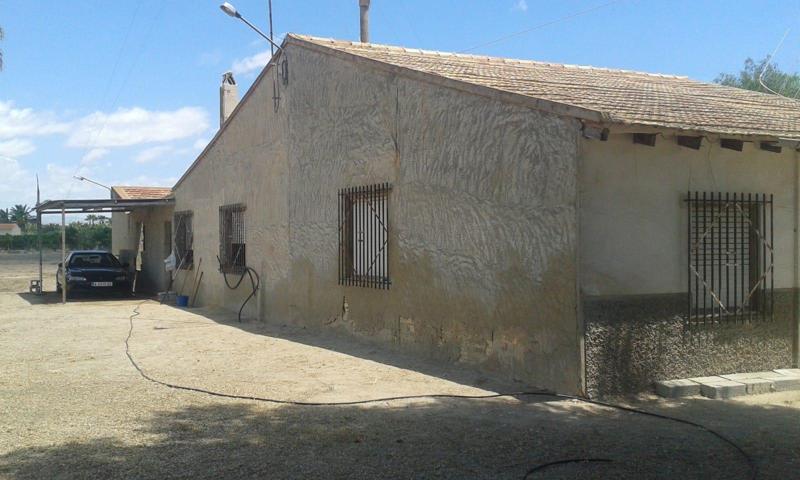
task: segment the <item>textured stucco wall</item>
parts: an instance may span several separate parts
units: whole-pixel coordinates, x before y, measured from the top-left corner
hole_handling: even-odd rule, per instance
[[[225,132],[176,191],[176,210],[194,210],[195,257],[217,254],[219,204],[247,202],[248,263],[261,273],[264,284],[260,294],[261,317],[268,321],[291,322],[317,328],[330,328],[443,360],[473,364],[500,375],[572,393],[580,389],[580,352],[577,316],[577,193],[576,166],[578,125],[574,121],[400,77],[290,45],[288,49],[290,83],[282,91],[282,104],[277,114],[273,112],[271,84],[263,84],[232,119]],[[337,191],[343,187],[391,182],[389,256],[392,285],[389,291],[337,286]],[[245,292],[227,293],[215,271],[203,285],[200,301],[237,309]]]
[[[653,381],[741,372],[761,371],[792,366],[792,336],[796,297],[795,290],[790,289],[775,291],[775,319],[769,322],[701,327],[684,325],[682,317],[686,308],[686,294],[649,295],[585,300],[583,310],[586,320],[586,361],[587,391],[591,396],[638,392],[651,389]]]
[[[227,122],[223,133],[207,150],[191,172],[175,189],[175,212],[192,211],[194,269],[179,272],[176,284],[183,284],[185,275],[189,275],[188,285],[200,271],[204,272],[197,299],[197,305],[213,305],[237,311],[251,290],[249,281],[245,280],[237,290],[231,290],[226,287],[217,262],[219,251],[219,206],[241,203],[246,205],[245,215],[247,250],[247,264],[260,275],[262,286],[257,297],[249,302],[243,313],[245,317],[278,318],[259,314],[259,303],[268,305],[273,309],[281,306],[281,299],[274,296],[276,282],[284,281],[289,272],[287,198],[286,130],[288,119],[288,92],[280,91],[281,101],[279,109],[275,111],[273,99],[273,75],[268,73],[246,101],[240,102],[237,113]],[[229,281],[234,284],[239,276],[229,275]]]
[[[746,142],[743,152],[721,149],[715,138],[711,147],[707,139],[699,152],[678,146],[673,136],[658,136],[656,148],[632,144],[631,134],[612,134],[608,142],[586,140],[581,146],[580,175],[580,238],[582,311],[586,332],[586,371],[588,392],[594,394],[633,392],[648,389],[655,380],[786,367],[791,365],[794,314],[792,290],[781,290],[776,296],[776,322],[759,325],[738,325],[700,329],[684,327],[681,317],[686,314],[687,266],[687,209],[684,199],[688,190],[706,191],[768,193],[775,194],[775,286],[778,290],[795,288],[797,265],[796,153],[789,148],[778,154],[762,151],[756,145]]]

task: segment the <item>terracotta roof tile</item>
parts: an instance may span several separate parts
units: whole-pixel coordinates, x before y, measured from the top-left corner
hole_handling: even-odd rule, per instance
[[[131,186],[113,186],[112,191],[116,194],[117,198],[127,200],[138,200],[136,199],[151,200],[160,199],[168,197],[172,192],[171,188],[167,187],[153,187]]]
[[[437,52],[294,35],[290,38],[391,65],[481,86],[596,112],[610,123],[661,127],[729,135],[759,136],[800,139],[800,102],[776,96],[692,80],[686,77],[590,67]]]

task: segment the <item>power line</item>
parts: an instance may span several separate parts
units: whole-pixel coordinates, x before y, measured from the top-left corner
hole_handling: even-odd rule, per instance
[[[612,1],[570,14],[566,16],[542,23],[521,31],[516,32],[466,49],[456,53],[466,53],[487,46],[493,45],[524,34],[552,25],[573,19],[574,18],[585,15],[620,2],[623,0],[612,0]]]

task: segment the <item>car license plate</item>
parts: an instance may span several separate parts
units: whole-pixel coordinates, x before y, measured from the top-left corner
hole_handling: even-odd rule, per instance
[[[91,286],[94,287],[109,287],[113,286],[113,282],[91,282]]]

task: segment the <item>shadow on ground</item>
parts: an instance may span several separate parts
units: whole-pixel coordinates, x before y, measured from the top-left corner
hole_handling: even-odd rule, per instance
[[[140,300],[149,299],[153,299],[154,295],[147,293],[132,294],[128,292],[111,291],[109,292],[82,292],[72,293],[67,300],[70,303],[88,303],[102,301]],[[22,292],[18,293],[19,297],[31,305],[45,305],[58,304],[62,302],[62,297],[60,293],[51,291],[46,291],[41,294],[35,294],[27,292]]]
[[[530,468],[543,462],[580,457],[607,458],[611,463],[566,464],[545,469],[527,478],[679,478],[726,479],[749,478],[746,462],[731,448],[711,435],[688,426],[633,414],[585,409],[568,402],[523,404],[495,401],[442,400],[423,404],[363,407],[269,407],[252,403],[225,402],[154,413],[126,438],[105,438],[44,447],[17,449],[0,457],[0,477],[15,479],[40,478],[414,478],[523,478]],[[794,478],[799,466],[797,410],[783,407],[768,407],[716,402],[707,423],[716,425],[755,456],[762,471],[759,478]],[[691,417],[694,409],[690,402],[673,408],[670,414]]]

